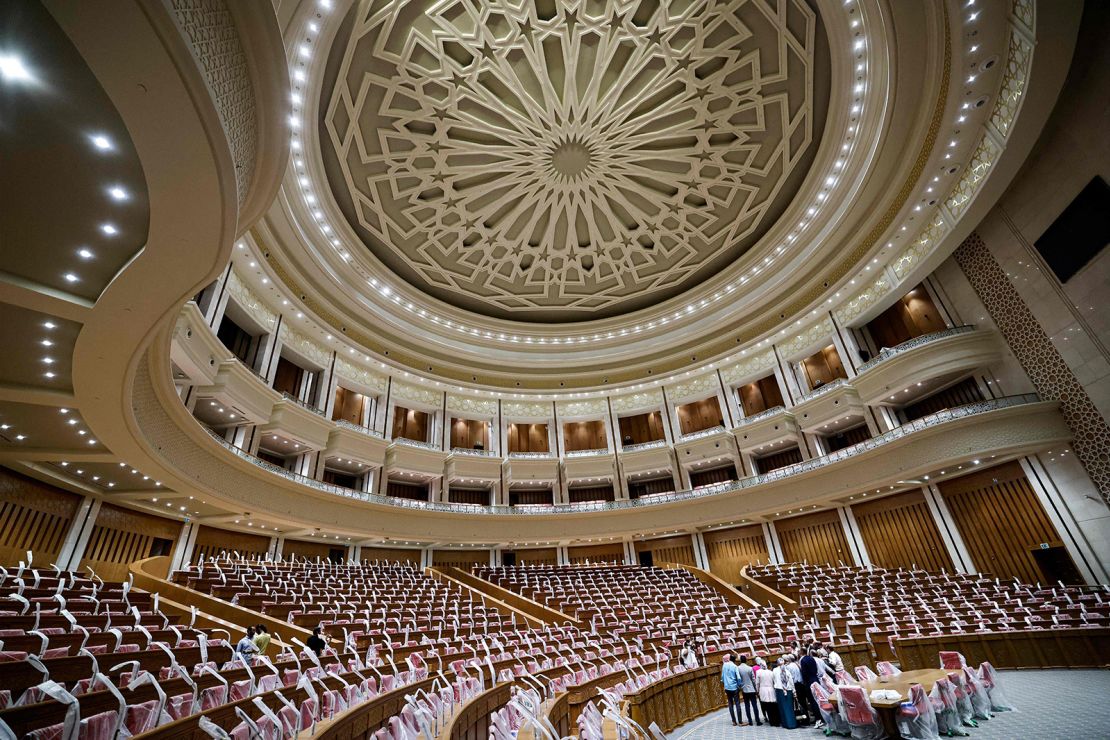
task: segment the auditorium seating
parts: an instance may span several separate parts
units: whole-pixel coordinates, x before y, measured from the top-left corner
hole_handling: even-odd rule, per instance
[[[625,639],[644,638],[661,638],[667,647],[676,646],[690,637],[702,638],[708,651],[740,650],[763,656],[786,652],[788,644],[811,635],[822,641],[829,641],[829,631],[817,628],[802,615],[788,612],[779,607],[742,607],[731,605],[718,593],[686,570],[620,565],[562,567],[554,566],[479,567],[474,569],[475,575],[589,623],[596,629]]]
[[[932,635],[1110,627],[1110,595],[1104,587],[1031,585],[997,579],[983,574],[932,573],[921,570],[869,568],[788,563],[749,567],[748,575],[797,600],[803,614],[828,627],[834,634],[870,641],[880,659],[897,662],[896,640]]]

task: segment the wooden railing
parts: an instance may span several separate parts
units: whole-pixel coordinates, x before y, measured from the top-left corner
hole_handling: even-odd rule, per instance
[[[265,614],[238,606],[154,575],[165,571],[168,558],[161,556],[138,561],[129,566],[136,587],[160,594],[161,607],[167,614],[174,613],[188,616],[190,605],[198,608],[197,627],[225,629],[232,633],[232,640],[238,640],[245,632],[245,626],[263,624],[271,634],[276,634],[285,640],[296,637],[305,642],[311,635],[311,631]],[[277,645],[272,642],[270,654],[277,654]]]
[[[328,721],[318,724],[314,737],[324,740],[369,740],[379,729],[388,727],[389,719],[400,713],[406,705],[405,695],[413,694],[418,689],[430,691],[435,677],[431,677],[422,681],[407,685],[379,695],[368,701],[351,708],[337,715]]]
[[[737,605],[745,607],[759,607],[760,603],[748,595],[743,593],[717,576],[706,570],[681,563],[679,567],[691,573],[701,582],[721,595],[731,605]]]
[[[726,698],[720,678],[720,664],[711,664],[664,678],[625,696],[628,716],[646,729],[653,721],[665,732],[670,732],[689,721],[709,713],[726,705]]]
[[[478,694],[461,706],[445,729],[439,736],[441,740],[486,740],[489,736],[492,714],[506,705],[510,701],[513,682],[499,684]]]
[[[779,605],[788,610],[796,610],[799,606],[797,601],[752,577],[748,573],[748,567],[744,566],[740,572],[740,584],[744,593],[761,604]]]
[[[986,660],[997,668],[1085,668],[1106,667],[1110,662],[1110,628],[1076,628],[945,635],[900,639],[895,640],[895,649],[903,670],[938,667],[938,651],[957,651],[963,654],[969,665],[977,665]]]
[[[518,612],[529,616],[540,626],[548,624],[575,624],[576,620],[563,612],[553,609],[478,577],[466,571],[448,566],[434,566],[428,569],[431,573],[444,575],[457,582],[498,601]]]

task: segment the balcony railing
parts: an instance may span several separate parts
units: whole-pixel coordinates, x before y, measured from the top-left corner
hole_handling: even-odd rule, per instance
[[[736,428],[752,424],[767,418],[784,413],[786,409],[784,406],[776,406],[758,413],[751,416],[745,417],[737,421]]]
[[[666,446],[666,439],[661,440],[657,440],[641,443],[626,445],[621,448],[621,452],[627,453],[657,448]]]
[[[572,458],[598,456],[610,454],[608,448],[598,448],[594,449],[589,449],[572,451],[568,451],[564,454],[564,458]]]
[[[551,452],[511,452],[507,455],[509,459],[534,459],[538,460],[555,459]]]
[[[501,457],[500,453],[493,450],[458,447],[451,447],[451,454],[468,456],[483,457]]]
[[[322,409],[314,405],[302,400],[287,392],[283,391],[281,393],[283,399],[292,402],[300,407],[320,416],[325,416],[325,411]]]
[[[543,515],[629,509],[697,499],[750,488],[824,468],[865,453],[921,431],[957,420],[1006,408],[1040,402],[1037,394],[1025,394],[982,401],[934,413],[833,453],[784,467],[767,473],[695,489],[655,495],[628,500],[588,502],[546,505],[534,509],[520,506],[467,504],[419,501],[356,491],[329,484],[289,471],[258,458],[236,447],[209,430],[210,435],[224,448],[255,466],[325,493],[371,502],[377,504],[417,510],[511,516]],[[513,453],[531,455],[543,453]],[[428,443],[415,443],[420,447]]]
[[[715,435],[726,431],[725,427],[721,425],[718,425],[713,427],[682,435],[679,440],[681,443]]]
[[[235,359],[238,364],[268,387],[271,386],[267,378],[240,358],[236,357]]]
[[[373,429],[356,424],[342,419],[333,421],[338,427],[346,429],[379,439],[384,439],[383,435],[379,432]]]
[[[962,325],[914,337],[891,348],[884,348],[873,358],[859,367],[856,374],[860,374],[894,357],[926,344],[950,337],[970,333],[976,330],[976,325]]]
[[[395,443],[416,448],[440,451],[440,446],[436,443],[410,439],[403,437],[395,437],[392,441]]]
[[[837,378],[837,379],[823,385],[804,394],[800,397],[795,405],[817,398],[846,385],[848,381],[844,378]]]

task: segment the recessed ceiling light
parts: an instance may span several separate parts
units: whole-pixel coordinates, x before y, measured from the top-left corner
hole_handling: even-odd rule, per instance
[[[63,275],[63,277],[67,282],[74,283],[78,281],[79,277],[75,274],[71,272],[68,272]]]
[[[103,151],[108,151],[114,148],[111,139],[105,135],[101,134],[95,134],[90,137],[92,143],[96,149]]]
[[[100,226],[101,231],[106,235],[111,236],[118,234],[118,229],[114,224],[110,223],[105,223]]]
[[[94,258],[94,253],[90,249],[86,248],[82,248],[78,250],[78,255],[82,258],[87,260]]]
[[[108,193],[111,198],[116,201],[123,201],[128,199],[128,192],[123,188],[119,186],[113,186],[108,189]]]
[[[45,329],[51,330],[57,327],[56,326],[53,322],[48,321],[43,323],[43,325]]]
[[[24,64],[21,58],[13,54],[0,54],[0,77],[7,82],[28,82],[34,80],[33,76]]]

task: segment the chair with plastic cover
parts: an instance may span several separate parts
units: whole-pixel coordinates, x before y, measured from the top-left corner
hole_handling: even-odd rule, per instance
[[[887,736],[882,721],[871,705],[866,692],[860,686],[840,686],[838,690],[839,698],[839,713],[850,728],[851,736],[857,740],[884,740]]]
[[[957,707],[962,724],[973,728],[978,727],[978,723],[974,717],[974,710],[962,672],[963,671],[958,670],[948,672],[947,677],[953,688]]]
[[[825,732],[827,736],[834,733],[845,736],[851,736],[851,730],[844,718],[840,715],[836,707],[831,701],[831,695],[824,685],[816,681],[811,684],[810,689],[817,703],[821,717],[825,724]]]
[[[877,673],[881,676],[888,676],[892,677],[898,675],[902,672],[889,661],[880,661],[876,663]]]
[[[946,679],[936,681],[930,697],[938,723],[938,732],[949,737],[958,736],[968,736],[967,731],[963,729],[963,725],[960,715],[955,690],[950,681]]]
[[[979,668],[979,676],[988,694],[992,711],[996,712],[1013,711],[1014,707],[1003,690],[998,673],[991,663],[983,661]]]
[[[940,668],[947,670],[959,670],[966,666],[966,662],[963,655],[956,651],[939,651]]]
[[[939,728],[933,704],[920,684],[913,684],[910,688],[908,701],[902,703],[896,714],[896,724],[902,737],[914,740],[936,740],[939,736]]]
[[[858,680],[865,683],[878,680],[879,676],[866,665],[855,666],[855,672]]]
[[[965,667],[962,672],[962,677],[964,681],[964,687],[972,706],[973,716],[977,719],[989,719],[993,717],[990,698],[986,687],[979,677],[978,671],[970,667]]]

